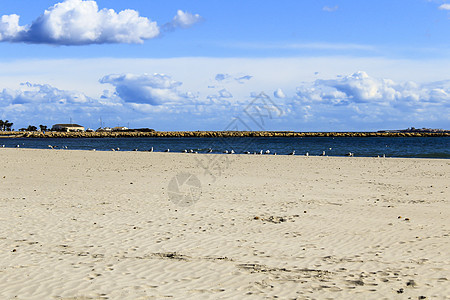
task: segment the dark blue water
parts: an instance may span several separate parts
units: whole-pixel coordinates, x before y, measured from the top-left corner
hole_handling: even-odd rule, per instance
[[[118,148],[122,151],[131,151],[135,149],[139,151],[148,151],[152,146],[157,153],[170,148],[170,152],[179,152],[192,149],[200,153],[205,152],[210,148],[216,153],[223,153],[223,151],[232,149],[237,153],[242,153],[246,151],[259,153],[260,150],[270,150],[272,155],[275,151],[279,155],[287,154],[295,150],[296,154],[302,155],[307,152],[311,155],[318,155],[325,151],[328,156],[343,156],[352,151],[354,156],[371,157],[385,154],[388,157],[444,158],[450,158],[450,137],[371,137],[367,138],[337,137],[273,138],[264,137],[250,138],[246,137],[230,138],[192,138],[184,137],[182,138],[59,138],[10,138],[0,139],[0,145],[7,147],[14,147],[18,145],[22,148],[29,148],[48,149],[48,145],[56,146],[62,150],[66,145],[68,149],[109,151],[113,148]]]

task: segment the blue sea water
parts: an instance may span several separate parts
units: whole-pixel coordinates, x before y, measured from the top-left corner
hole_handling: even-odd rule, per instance
[[[0,145],[13,148],[18,145],[23,148],[49,149],[48,145],[58,146],[55,148],[64,149],[67,145],[67,149],[78,150],[88,150],[95,149],[99,151],[109,151],[113,148],[118,148],[122,151],[132,151],[136,149],[140,151],[148,151],[152,146],[155,152],[162,152],[169,148],[171,152],[179,152],[192,149],[200,153],[205,152],[210,148],[216,153],[223,153],[223,151],[232,149],[237,153],[242,153],[246,151],[255,152],[270,150],[272,155],[275,151],[279,155],[287,154],[295,150],[296,155],[303,155],[307,152],[311,155],[320,155],[323,151],[330,156],[343,156],[350,151],[360,157],[373,157],[385,155],[391,157],[438,158],[450,158],[450,138],[446,137],[370,137],[366,138],[360,137],[306,137],[300,138],[284,137],[280,138],[266,137],[198,138],[197,137],[167,138],[156,137],[158,138],[36,138],[10,138],[0,139]]]

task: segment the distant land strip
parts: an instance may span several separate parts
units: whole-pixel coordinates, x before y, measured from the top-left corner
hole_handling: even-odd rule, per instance
[[[450,131],[434,132],[303,132],[281,131],[153,131],[149,132],[141,131],[107,132],[61,132],[49,131],[45,132],[33,131],[4,131],[0,133],[0,138],[100,138],[139,137],[210,137],[214,138],[239,137],[446,137],[450,136]]]

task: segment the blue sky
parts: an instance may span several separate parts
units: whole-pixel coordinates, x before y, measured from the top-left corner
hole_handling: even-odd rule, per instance
[[[24,4],[20,1],[2,0],[0,7],[0,118],[14,122],[16,128],[42,124],[49,125],[72,121],[97,129],[101,117],[106,126],[150,127],[159,130],[223,130],[236,117],[245,117],[244,108],[263,92],[280,114],[273,115],[263,128],[267,130],[322,131],[341,130],[374,130],[390,128],[423,127],[450,128],[450,94],[450,1],[415,0],[383,1],[225,1],[86,1],[78,0],[34,1]],[[249,123],[250,129],[259,129]]]

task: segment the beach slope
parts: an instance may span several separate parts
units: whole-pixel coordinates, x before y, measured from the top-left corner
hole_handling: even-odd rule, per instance
[[[258,299],[268,298],[295,299],[329,298],[352,299],[426,299],[446,299],[450,293],[450,249],[449,160],[377,158],[194,154],[15,149],[0,149],[0,299],[150,299],[157,298],[192,299],[241,298]]]

